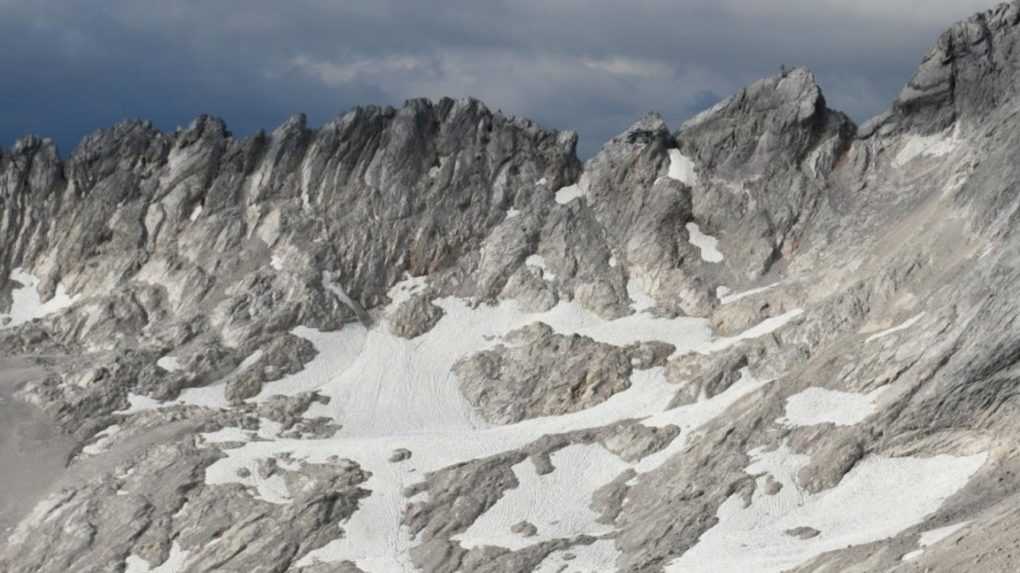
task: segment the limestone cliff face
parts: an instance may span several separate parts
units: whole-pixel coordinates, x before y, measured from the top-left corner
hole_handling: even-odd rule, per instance
[[[360,108],[314,130],[299,115],[271,132],[237,140],[214,118],[202,117],[174,134],[132,121],[90,135],[65,161],[47,140],[25,138],[0,158],[0,375],[17,354],[40,370],[17,396],[43,411],[79,443],[62,477],[39,485],[36,512],[6,517],[20,523],[0,551],[0,570],[167,571],[492,571],[909,570],[916,565],[962,571],[1015,571],[1017,485],[1016,301],[1020,107],[1016,86],[1020,4],[1012,2],[958,24],[943,35],[888,112],[860,127],[828,105],[811,72],[798,68],[755,83],[681,126],[669,126],[654,113],[640,119],[583,165],[575,155],[576,136],[494,113],[475,100],[410,101],[401,108]],[[962,524],[951,545],[919,534]]]

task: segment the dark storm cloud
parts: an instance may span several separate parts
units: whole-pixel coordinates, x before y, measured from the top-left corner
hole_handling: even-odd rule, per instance
[[[673,125],[753,80],[775,72],[781,64],[806,65],[815,70],[831,105],[863,120],[886,107],[943,28],[972,13],[992,6],[995,0],[861,0],[851,3],[833,0],[550,0],[484,1],[306,0],[106,1],[0,0],[0,74],[0,136],[7,145],[26,131],[51,136],[67,151],[83,134],[126,117],[143,117],[169,130],[203,112],[223,116],[236,134],[274,127],[294,112],[306,112],[315,124],[362,103],[397,104],[408,97],[477,96],[493,108],[537,119],[548,126],[578,130],[585,156],[648,110],[660,111]]]

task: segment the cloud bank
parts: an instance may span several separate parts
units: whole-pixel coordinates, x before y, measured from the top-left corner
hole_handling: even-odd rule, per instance
[[[863,120],[885,109],[942,30],[975,12],[994,6],[995,0],[769,0],[635,0],[628,2],[601,0],[290,0],[215,0],[66,2],[0,0],[0,32],[9,49],[0,51],[0,137],[5,146],[27,132],[55,138],[66,154],[84,134],[124,118],[144,118],[170,130],[203,112],[221,116],[238,136],[274,127],[292,113],[305,112],[314,125],[361,104],[399,104],[408,97],[473,96],[504,112],[530,117],[550,127],[577,130],[581,136],[580,155],[587,156],[647,111],[658,111],[673,125],[756,79],[774,73],[782,65],[807,65],[818,75],[830,105]]]

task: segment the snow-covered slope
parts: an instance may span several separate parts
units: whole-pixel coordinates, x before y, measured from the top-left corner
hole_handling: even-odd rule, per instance
[[[800,68],[758,81],[674,131],[654,113],[642,118],[583,165],[574,154],[575,136],[493,112],[475,100],[410,101],[400,108],[359,108],[314,130],[299,115],[268,134],[235,139],[220,120],[204,117],[172,134],[132,121],[93,134],[65,161],[49,141],[26,137],[0,159],[0,385],[77,443],[63,473],[41,472],[27,503],[0,504],[0,523],[19,524],[1,535],[0,571],[545,572],[1016,570],[1018,486],[1017,320],[1016,153],[1020,146],[1017,87],[1020,6],[1014,1],[955,26],[942,37],[888,112],[860,127],[828,106],[811,72]],[[12,445],[34,434],[14,421]]]

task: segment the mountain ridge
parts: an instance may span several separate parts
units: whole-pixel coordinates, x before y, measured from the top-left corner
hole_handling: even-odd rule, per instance
[[[862,126],[828,107],[812,73],[800,67],[754,83],[674,131],[655,114],[640,119],[583,165],[576,156],[576,135],[493,113],[477,100],[411,100],[401,108],[359,108],[313,130],[297,115],[269,133],[234,140],[222,121],[204,116],[170,135],[142,122],[126,122],[88,137],[65,161],[41,138],[24,138],[0,160],[0,276],[9,277],[0,293],[0,373],[19,371],[15,397],[47,415],[75,441],[64,475],[39,477],[25,496],[40,500],[33,512],[0,514],[0,523],[17,523],[0,549],[0,567],[15,571],[355,571],[908,571],[930,566],[962,571],[1012,571],[1017,560],[1016,347],[1017,210],[1015,151],[1020,145],[1013,55],[1020,5],[1012,1],[957,25],[944,34],[889,111]]]

